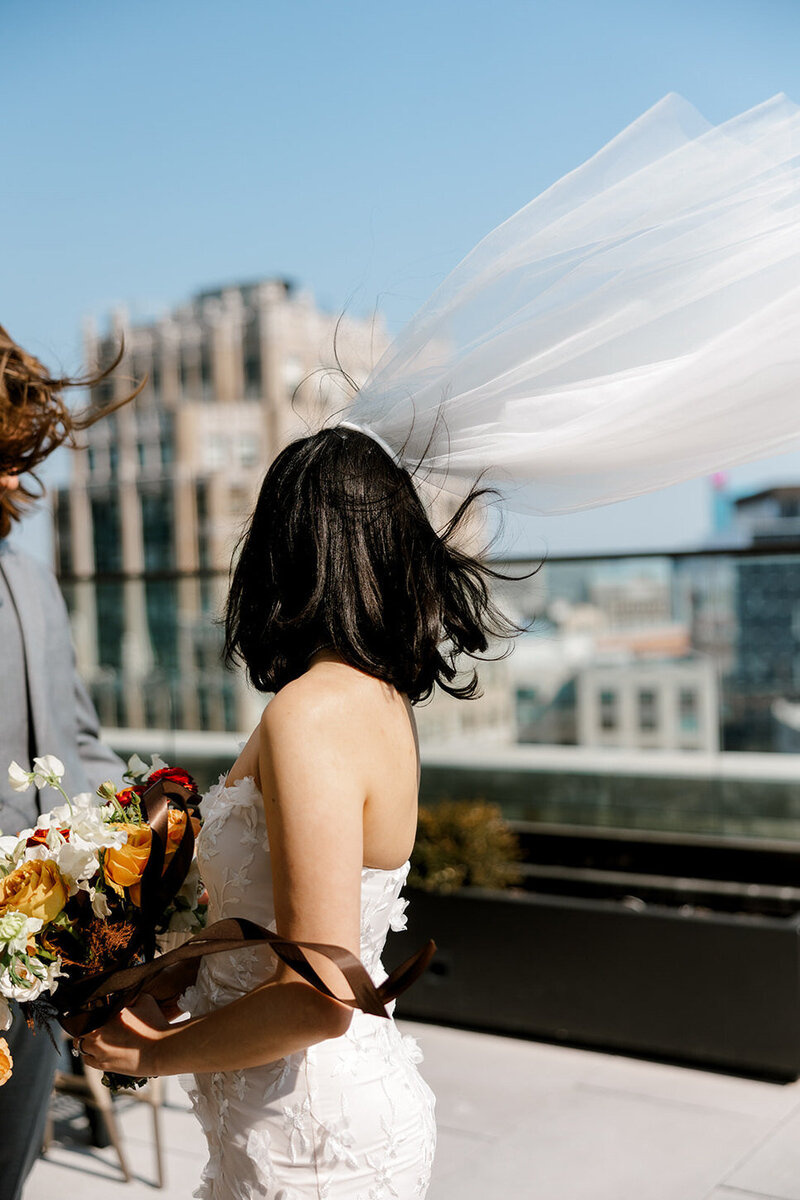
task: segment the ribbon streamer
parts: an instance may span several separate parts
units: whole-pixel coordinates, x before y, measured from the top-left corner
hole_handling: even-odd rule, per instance
[[[174,781],[158,780],[140,799],[141,810],[152,832],[150,853],[141,881],[141,905],[137,931],[125,952],[127,958],[138,951],[144,955],[145,962],[122,967],[116,966],[61,983],[52,997],[61,1026],[74,1038],[97,1029],[135,1001],[149,983],[171,965],[204,957],[210,954],[264,945],[316,990],[342,1004],[378,1016],[390,1018],[385,1006],[414,983],[426,969],[437,948],[432,940],[394,970],[380,985],[376,985],[357,956],[338,945],[289,940],[244,918],[221,919],[177,948],[156,957],[155,927],[158,918],[184,882],[192,860],[195,840],[187,805],[196,794]],[[305,950],[317,952],[336,965],[350,987],[354,998],[338,998],[308,961]],[[161,875],[166,853],[169,800],[175,800],[187,816],[182,838],[166,871]]]
[[[318,991],[344,1005],[377,1016],[390,1018],[385,1006],[414,983],[426,969],[437,947],[432,940],[393,970],[381,984],[376,985],[359,959],[347,949],[336,945],[286,939],[248,920],[241,918],[226,918],[211,925],[202,933],[164,955],[148,962],[121,969],[111,969],[86,977],[70,988],[71,1000],[68,1006],[62,1006],[59,1021],[71,1036],[78,1037],[103,1025],[124,1008],[132,1005],[148,984],[173,964],[202,958],[207,955],[268,944],[276,955]],[[305,950],[314,951],[326,957],[338,967],[353,992],[353,998],[339,998],[321,978],[308,960]]]

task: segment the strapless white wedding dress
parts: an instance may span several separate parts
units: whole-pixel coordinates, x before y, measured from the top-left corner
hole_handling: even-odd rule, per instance
[[[416,1067],[422,1056],[413,1038],[400,1032],[394,1021],[355,1011],[348,1032],[262,1067],[194,1076],[183,1080],[208,1140],[209,1156],[196,1197],[208,1200],[418,1200],[427,1194],[436,1141],[433,1094]],[[197,850],[202,877],[209,891],[209,922],[236,915],[275,930],[268,837],[262,799],[251,776],[225,788],[223,779],[205,795],[201,808],[204,821]],[[182,997],[182,1007],[196,1016],[218,1008],[255,987],[274,970],[276,960],[267,946],[211,955],[202,960],[196,982]],[[409,863],[395,870],[362,870],[360,958],[376,985],[387,977],[380,958],[389,929],[403,929],[406,901],[399,897],[409,869]]]

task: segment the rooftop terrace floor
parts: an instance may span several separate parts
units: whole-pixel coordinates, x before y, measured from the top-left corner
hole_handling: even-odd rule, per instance
[[[420,1068],[437,1095],[439,1140],[429,1200],[718,1200],[800,1200],[800,1083],[780,1085],[590,1052],[415,1023],[399,1023],[418,1040],[426,1058]],[[79,1142],[78,1124],[66,1107],[56,1119],[56,1142],[33,1171],[24,1200],[70,1196],[80,1200],[142,1200],[155,1197],[149,1108],[125,1099],[118,1106],[135,1179],[123,1185],[111,1150],[96,1151]],[[176,1079],[168,1079],[163,1124],[168,1148],[165,1199],[188,1200],[197,1184],[204,1157],[204,1139]]]

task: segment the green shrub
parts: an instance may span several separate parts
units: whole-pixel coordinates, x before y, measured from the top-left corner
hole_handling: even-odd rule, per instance
[[[520,882],[521,876],[517,864],[522,856],[518,837],[503,817],[498,806],[481,800],[469,801],[442,800],[435,808],[420,808],[417,837],[411,859],[410,884],[428,891],[451,892],[463,887],[474,886],[497,889],[512,886]]]

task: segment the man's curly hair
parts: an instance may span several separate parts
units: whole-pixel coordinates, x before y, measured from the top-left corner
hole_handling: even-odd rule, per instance
[[[129,394],[102,408],[94,407],[75,412],[69,409],[62,394],[71,388],[92,387],[108,377],[120,363],[124,352],[123,343],[110,365],[103,372],[74,377],[53,377],[35,357],[24,350],[0,324],[0,475],[24,475],[30,477],[37,490],[27,480],[15,490],[0,488],[0,539],[9,535],[13,521],[19,519],[25,506],[42,495],[43,488],[34,471],[62,443],[76,448],[75,434],[135,397],[143,388],[145,380]]]

